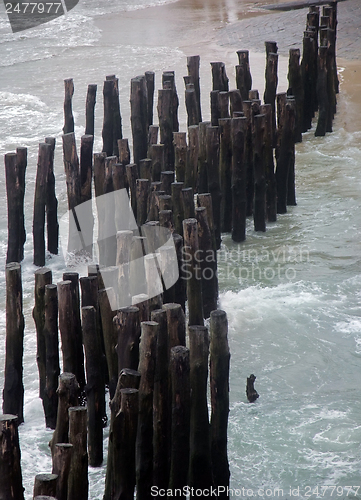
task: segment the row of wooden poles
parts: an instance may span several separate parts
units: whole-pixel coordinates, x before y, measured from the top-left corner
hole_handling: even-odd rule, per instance
[[[72,110],[73,80],[65,80],[63,151],[69,211],[91,199],[93,180],[96,198],[126,188],[138,227],[146,230],[140,236],[118,225],[115,209],[104,214],[98,205],[99,224],[110,218],[115,229],[111,244],[103,247],[103,236],[100,228],[98,239],[100,266],[89,266],[88,276],[80,278],[76,272],[65,272],[60,283],[53,284],[51,270],[41,267],[35,274],[35,304],[33,312],[37,334],[37,358],[46,425],[55,431],[50,445],[53,459],[53,474],[36,476],[34,495],[54,496],[58,499],[88,497],[87,465],[99,466],[103,459],[103,427],[106,423],[105,386],[109,385],[111,411],[105,499],[133,498],[135,485],[138,498],[149,498],[151,486],[178,488],[188,485],[195,488],[227,487],[229,483],[227,443],[229,356],[226,314],[217,309],[218,288],[216,250],[220,247],[222,231],[231,231],[234,242],[245,240],[246,217],[253,214],[255,230],[264,232],[267,223],[295,203],[294,144],[302,138],[302,132],[310,128],[317,103],[319,112],[316,136],[331,129],[338,84],[335,61],[336,3],[330,4],[320,18],[318,8],[311,7],[308,15],[302,62],[299,49],[290,49],[289,92],[277,95],[277,43],[266,41],[266,88],[262,105],[257,90],[253,90],[248,51],[238,51],[239,64],[236,68],[237,90],[229,91],[224,63],[212,62],[211,122],[201,122],[199,56],[188,57],[185,97],[188,120],[188,143],[185,133],[179,131],[177,112],[179,104],[173,71],[163,73],[163,88],[158,91],[158,126],[153,125],[154,73],[150,72],[131,80],[131,116],[134,164],[131,160],[128,140],[122,137],[118,82],[113,74],[104,83],[103,153],[93,154],[96,85],[88,86],[85,135],[81,138],[80,159],[77,154]],[[23,498],[17,425],[23,421],[23,331],[21,268],[25,238],[23,205],[27,159],[26,147],[5,156],[9,222],[9,235],[6,274],[6,358],[0,460],[0,490],[4,498]],[[33,222],[34,264],[45,266],[45,224],[47,219],[47,251],[58,253],[57,201],[55,196],[54,157],[55,140],[49,137],[39,148]],[[131,285],[140,269],[131,269],[131,262],[157,250],[145,228],[166,227],[173,235],[180,278],[171,288],[150,299],[147,288],[141,296],[132,296]],[[114,310],[111,305],[117,301],[117,267],[123,264],[125,245],[128,249],[130,294],[135,305]],[[209,349],[210,353],[211,423],[208,419],[207,386]],[[115,275],[114,289],[104,288],[105,275]],[[61,336],[63,369],[60,375],[58,340]],[[144,257],[145,284],[152,280]],[[185,305],[187,300],[189,318],[186,336]],[[210,316],[210,336],[203,320]],[[92,246],[82,249],[92,256]],[[322,37],[317,51],[318,31]]]
[[[92,198],[92,176],[97,197],[113,189],[126,188],[130,194],[133,211],[139,225],[158,217],[161,224],[173,228],[181,235],[182,213],[177,200],[173,205],[167,201],[173,190],[187,199],[186,206],[194,193],[211,193],[216,249],[220,248],[221,232],[232,232],[233,241],[240,242],[246,238],[246,217],[253,215],[255,231],[266,231],[266,222],[276,221],[277,213],[285,213],[288,205],[296,205],[294,143],[302,140],[302,133],[310,129],[315,112],[319,110],[315,135],[322,135],[332,131],[338,88],[336,57],[337,2],[331,2],[320,15],[319,7],[310,7],[303,42],[302,61],[300,49],[290,49],[287,93],[277,94],[277,42],[266,42],[266,60],[264,104],[259,100],[259,92],[252,87],[248,50],[237,51],[239,63],[236,67],[236,90],[230,90],[224,63],[212,62],[213,89],[210,94],[211,122],[202,121],[199,69],[199,56],[187,57],[188,74],[185,78],[185,101],[188,118],[188,144],[185,132],[179,132],[178,113],[179,101],[175,84],[174,72],[163,72],[162,87],[158,92],[158,125],[153,125],[154,73],[150,71],[131,80],[131,121],[133,141],[133,164],[130,155],[128,140],[122,138],[122,121],[120,112],[118,81],[114,75],[109,75],[104,83],[103,153],[93,155],[94,117],[97,85],[89,85],[86,102],[86,134],[81,138],[80,161],[76,152],[72,109],[73,79],[65,80],[65,119],[63,143],[69,210]],[[47,222],[47,250],[56,254],[58,250],[57,204],[53,166],[55,138],[46,138],[39,148],[33,219],[34,264],[44,266],[46,254],[44,228]],[[8,245],[7,262],[22,261],[25,235],[23,206],[27,157],[27,148],[18,148],[16,153],[8,153],[5,158],[8,205]],[[156,196],[158,213],[150,213],[147,198]],[[104,177],[103,160],[107,164]]]

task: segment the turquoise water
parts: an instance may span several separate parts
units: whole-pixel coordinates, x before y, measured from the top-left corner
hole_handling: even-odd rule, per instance
[[[311,130],[297,147],[296,162],[297,206],[293,207],[263,234],[254,233],[251,220],[248,225],[246,243],[237,245],[225,234],[219,259],[220,306],[228,313],[231,356],[229,447],[232,489],[238,489],[242,498],[280,497],[281,489],[283,498],[342,498],[361,498],[356,492],[361,482],[361,403],[360,392],[361,338],[360,296],[361,274],[361,213],[359,209],[361,197],[361,131],[350,132],[346,125],[351,102],[342,81],[339,108],[333,133],[324,138],[315,138]],[[52,432],[45,430],[41,404],[38,398],[38,382],[34,325],[31,316],[33,304],[33,277],[31,229],[37,145],[45,136],[54,135],[58,140],[55,167],[60,216],[66,211],[66,194],[61,152],[63,78],[73,76],[75,83],[74,110],[78,140],[84,130],[84,106],[87,83],[98,83],[95,150],[100,149],[102,118],[101,86],[105,75],[115,72],[120,76],[121,104],[125,136],[129,136],[129,79],[145,69],[154,69],[159,83],[161,70],[176,69],[179,94],[183,92],[182,77],[186,70],[186,54],[173,43],[166,47],[160,44],[146,48],[131,44],[118,46],[114,61],[114,45],[108,44],[95,20],[115,10],[119,11],[128,9],[131,2],[97,2],[93,0],[43,28],[12,36],[0,11],[0,46],[2,51],[0,79],[0,154],[24,144],[29,148],[26,201],[28,239],[23,266],[24,308],[26,322],[24,363],[25,403],[25,423],[20,429],[24,483],[27,499],[31,499],[34,475],[51,469],[48,443]],[[5,334],[4,273],[0,272],[0,368],[4,366]],[[92,499],[102,498],[105,468],[90,469],[90,495]],[[5,201],[0,216],[0,268],[4,269],[7,238]],[[257,376],[256,387],[261,397],[252,405],[247,403],[245,392],[246,377],[252,373]],[[55,282],[60,279],[64,264],[61,257],[54,257],[47,263],[52,269]],[[202,82],[209,86],[208,60],[201,68]],[[185,110],[181,100],[180,117],[181,129],[185,130]],[[4,172],[0,173],[0,196],[5,199]],[[207,109],[208,97],[205,89],[203,110]],[[137,7],[143,8],[146,2],[138,0]],[[232,76],[232,67],[227,67],[228,76]],[[4,374],[0,371],[0,387]],[[342,489],[325,488],[332,485]]]

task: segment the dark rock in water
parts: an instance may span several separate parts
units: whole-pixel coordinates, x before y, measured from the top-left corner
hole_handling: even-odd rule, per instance
[[[250,377],[247,377],[247,381],[246,390],[247,397],[249,402],[254,402],[258,397],[259,399],[259,395],[257,392],[254,387],[254,383],[256,379],[256,376],[253,374],[251,374]]]

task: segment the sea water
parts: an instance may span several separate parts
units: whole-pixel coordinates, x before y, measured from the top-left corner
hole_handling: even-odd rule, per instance
[[[248,221],[246,243],[234,244],[229,235],[224,235],[219,260],[220,306],[228,313],[231,356],[229,436],[229,456],[233,494],[241,498],[336,498],[361,498],[358,488],[361,484],[361,403],[360,392],[361,336],[360,299],[361,277],[361,213],[359,209],[361,197],[361,132],[347,127],[347,111],[352,103],[341,82],[338,113],[332,134],[317,139],[311,130],[296,148],[297,207],[292,207],[263,233],[254,233],[252,220]],[[129,113],[129,79],[148,69],[155,70],[159,83],[161,71],[185,66],[185,54],[174,45],[154,44],[149,47],[129,43],[116,46],[104,42],[97,20],[112,13],[146,8],[150,1],[90,1],[80,3],[70,14],[41,27],[14,35],[10,32],[4,11],[0,9],[0,155],[25,144],[29,149],[25,205],[27,234],[22,272],[24,293],[25,337],[24,361],[25,423],[20,427],[23,479],[27,499],[32,498],[34,475],[52,470],[48,443],[53,433],[45,428],[42,406],[38,396],[38,374],[36,362],[36,334],[31,314],[34,303],[31,225],[38,143],[48,136],[57,137],[55,167],[60,216],[65,213],[67,202],[61,151],[61,131],[63,124],[63,78],[73,77],[75,82],[74,109],[77,141],[84,132],[84,107],[87,84],[98,83],[95,152],[101,150],[102,103],[101,88],[105,75],[116,73],[119,79],[124,135],[130,138]],[[0,173],[0,196],[3,201],[0,219],[0,368],[5,365],[5,284],[4,271],[7,242],[7,225],[4,169]],[[105,464],[100,468],[89,468],[90,499],[103,498]],[[254,404],[248,404],[245,393],[246,376],[256,374],[256,387],[261,397]],[[53,270],[53,282],[60,280],[65,267],[62,255],[48,257],[47,265]],[[185,110],[181,100],[180,114],[181,130],[185,130]],[[209,67],[201,72],[202,82],[209,86]],[[178,90],[182,93],[182,73],[177,73]],[[105,459],[107,446],[107,428],[104,437]],[[203,97],[205,110],[208,99],[206,90]],[[162,4],[167,0],[154,0],[152,4]],[[3,388],[3,373],[1,369],[0,384]]]

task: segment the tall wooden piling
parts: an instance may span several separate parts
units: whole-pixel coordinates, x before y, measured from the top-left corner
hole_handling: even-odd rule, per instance
[[[187,126],[198,125],[199,121],[198,105],[197,101],[196,92],[193,84],[187,84],[185,92],[185,102],[187,114]]]
[[[221,191],[219,173],[219,152],[220,146],[219,127],[208,127],[206,135],[207,168],[208,191],[212,197],[212,206],[214,227],[216,242],[216,248],[219,249],[221,242],[221,214],[220,209],[221,195]]]
[[[303,119],[304,97],[304,92],[300,62],[300,49],[290,49],[289,52],[288,80],[289,84],[289,94],[294,95],[296,102],[296,117],[295,140],[297,142],[302,142],[302,127]]]
[[[139,359],[140,325],[139,318],[139,309],[134,306],[130,306],[126,307],[123,307],[119,309],[113,321],[117,338],[118,371],[118,374],[124,368],[129,368],[134,370],[138,369]]]
[[[181,235],[183,234],[183,229],[182,222],[184,218],[184,210],[182,200],[182,190],[184,186],[184,182],[174,182],[171,186],[172,196],[173,218],[175,232]]]
[[[278,65],[277,44],[274,42],[265,42],[267,55],[266,62],[265,78],[266,82],[264,96],[264,100],[265,104],[270,104],[272,109],[272,144],[275,144],[276,119],[275,104],[275,100],[277,91],[278,79]]]
[[[146,84],[145,76],[141,75],[131,79],[131,93],[130,97],[131,111],[131,122],[133,141],[133,153],[134,161],[138,166],[140,160],[147,157],[147,136],[148,130],[147,126],[148,118],[148,108]]]
[[[211,62],[212,78],[213,86],[213,90],[226,91],[230,90],[229,89],[229,80],[226,74],[225,64],[222,62]]]
[[[34,200],[33,229],[34,264],[38,266],[45,266],[45,215],[47,195],[47,183],[52,155],[52,148],[50,144],[42,143],[39,146],[39,150],[37,168],[36,182]]]
[[[273,145],[272,109],[270,104],[265,104],[260,106],[260,112],[265,115],[264,147],[265,163],[266,194],[266,217],[269,222],[275,222],[277,218],[277,194],[275,172],[274,162]]]
[[[203,325],[202,285],[200,264],[197,257],[199,249],[198,230],[197,220],[193,218],[183,220],[184,248],[183,255],[187,276],[187,294],[189,314],[189,323],[193,325]]]
[[[39,396],[43,401],[46,383],[46,341],[44,332],[45,320],[45,286],[52,283],[52,273],[50,269],[44,267],[39,269],[35,273],[35,304],[32,313],[35,324],[37,336],[37,356],[36,356],[39,374]]]
[[[220,134],[220,142],[219,165],[220,177],[221,199],[221,205],[220,209],[221,213],[221,232],[230,232],[232,225],[232,196],[231,192],[232,152],[231,125],[231,118],[223,118],[219,120]]]
[[[109,382],[109,388],[110,398],[113,398],[118,380],[118,366],[117,353],[115,349],[117,342],[117,335],[113,325],[113,319],[116,313],[116,298],[114,290],[109,288],[99,290],[98,294],[104,342],[105,352],[107,361]]]
[[[55,429],[57,417],[58,399],[57,391],[58,383],[58,378],[60,374],[59,357],[58,321],[58,308],[57,285],[48,283],[45,287],[45,297],[44,295],[45,309],[44,333],[46,357],[45,370],[45,384],[43,402],[45,416],[46,426],[51,429]]]
[[[245,146],[247,130],[247,117],[231,118],[231,144],[232,148],[231,181],[232,205],[231,223],[232,227],[232,240],[236,242],[244,241],[246,237],[246,217],[247,199],[246,194],[247,178],[247,174],[245,158]]]
[[[328,50],[326,46],[319,46],[318,65],[317,90],[319,109],[318,120],[316,129],[315,136],[325,136],[328,122],[329,98],[327,84],[328,75],[327,66],[327,52]]]
[[[64,166],[66,177],[67,190],[68,206],[68,210],[71,211],[80,203],[80,184],[79,161],[76,148],[75,135],[74,132],[62,135],[63,147],[63,154]],[[69,224],[69,236],[68,249],[71,251],[75,250],[73,244],[78,238],[78,231],[74,222]]]
[[[192,126],[188,127],[188,140],[187,159],[184,179],[185,187],[191,187],[195,192],[197,185],[197,172],[198,166],[199,144],[199,128],[197,124]]]
[[[87,398],[88,438],[89,443],[88,447],[89,461],[90,466],[97,467],[101,465],[103,460],[103,425],[102,421],[104,413],[104,408],[105,388],[103,372],[101,339],[97,328],[96,311],[93,306],[82,307],[82,330],[86,361],[86,385],[85,389]]]
[[[187,62],[188,74],[190,77],[190,79],[194,86],[195,91],[198,110],[198,123],[202,121],[201,105],[200,90],[200,79],[199,74],[200,62],[200,58],[199,54],[194,56],[187,56]]]
[[[113,98],[113,91],[114,85],[112,80],[106,79],[103,85],[103,107],[104,111],[102,132],[103,146],[102,151],[106,153],[106,156],[111,156],[113,153],[113,115],[114,111]]]
[[[146,71],[145,74],[146,87],[147,103],[147,126],[150,127],[153,123],[153,111],[154,101],[155,79],[155,73],[152,71]]]
[[[255,231],[266,231],[266,226],[265,216],[266,212],[266,188],[265,167],[264,134],[265,136],[265,115],[254,115],[253,134],[253,150],[254,172],[254,225]]]
[[[58,204],[55,189],[54,160],[55,142],[57,141],[52,137],[45,138],[45,142],[51,146],[51,152],[48,172],[46,194],[46,207],[47,229],[47,248],[49,252],[56,255],[58,251],[59,227],[57,215],[57,210]]]
[[[190,375],[191,397],[190,438],[189,485],[197,489],[207,489],[213,485],[211,459],[210,438],[210,428],[208,415],[207,394],[208,367],[209,347],[209,336],[207,327],[192,325],[188,327],[189,331],[190,353]]]
[[[41,473],[43,474],[37,474],[35,477],[33,492],[33,499],[40,496],[51,497],[55,498],[58,478],[57,474]]]
[[[24,489],[22,483],[21,460],[21,456],[18,431],[18,420],[17,416],[9,414],[0,415],[0,498],[4,499],[24,500]]]
[[[141,375],[139,390],[139,404],[138,425],[136,443],[136,474],[137,500],[149,499],[153,479],[152,475],[153,467],[153,397],[156,349],[159,325],[155,322],[150,321],[142,323],[141,327],[142,331],[140,348],[139,371]]]
[[[52,459],[52,473],[57,475],[58,477],[56,484],[56,491],[55,498],[58,500],[67,500],[68,480],[69,473],[70,469],[71,459],[73,449],[73,445],[69,443],[57,443],[55,447]]]
[[[88,85],[86,101],[86,114],[85,112],[86,117],[85,134],[94,136],[95,108],[96,101],[97,85],[95,84]]]
[[[190,410],[190,378],[189,349],[184,346],[176,346],[171,349],[170,360],[170,373],[172,401],[171,430],[171,442],[169,488],[174,490],[177,488],[182,488],[187,485],[189,458]]]
[[[55,450],[55,445],[58,443],[69,443],[69,415],[68,411],[70,407],[78,405],[79,397],[79,385],[74,374],[65,372],[59,376],[59,383],[57,391],[58,397],[58,407],[56,427],[49,445],[54,456]]]
[[[66,134],[74,132],[74,119],[72,109],[72,99],[74,92],[74,86],[73,79],[69,78],[64,80],[65,91],[64,106],[64,122],[63,133]]]
[[[237,54],[239,62],[239,67],[242,69],[237,71],[238,66],[236,66],[236,79],[237,89],[239,89],[243,100],[247,100],[249,92],[252,87],[252,78],[250,70],[249,55],[249,50],[238,50]]]
[[[175,79],[175,71],[165,71],[162,75],[162,83],[163,89],[170,88],[172,91],[172,106],[173,128],[173,132],[178,132],[179,130],[178,113],[179,101],[176,88]]]
[[[4,384],[3,395],[3,414],[17,415],[17,421],[20,425],[24,420],[23,408],[24,404],[23,368],[24,324],[21,272],[21,266],[17,263],[8,263],[5,268],[6,286],[6,336],[5,359]]]
[[[230,473],[227,452],[227,435],[229,408],[229,384],[230,354],[227,337],[228,331],[228,327],[227,316],[225,312],[220,310],[213,310],[210,316],[210,376],[211,398],[211,424],[210,431],[212,466],[213,479],[216,487],[223,486],[227,490],[220,496],[223,498],[228,498],[227,489],[229,486]]]
[[[160,181],[161,172],[165,170],[165,166],[164,145],[162,144],[154,144],[150,146],[149,156],[152,160],[152,182]]]
[[[174,128],[173,125],[173,90],[170,88],[158,90],[158,102],[157,106],[160,134],[160,143],[164,145],[164,154],[165,170],[174,170],[174,158],[173,135]]]
[[[173,132],[173,139],[175,155],[175,169],[176,177],[178,182],[184,182],[185,176],[186,167],[187,159],[187,149],[186,132]]]
[[[130,152],[129,143],[128,139],[124,138],[125,139],[119,139],[118,142],[118,154],[119,154],[118,158],[119,162],[123,164],[124,167],[130,163]]]
[[[88,479],[88,465],[87,442],[87,408],[80,406],[69,408],[69,441],[73,446],[73,450],[68,480],[68,500],[78,500],[81,498],[86,500],[88,497],[89,484]]]
[[[276,172],[277,192],[277,213],[287,213],[287,203],[288,181],[290,166],[290,161],[292,158],[294,147],[294,138],[295,116],[295,107],[290,103],[286,101],[285,109],[284,124],[283,122],[281,141],[278,155]]]

